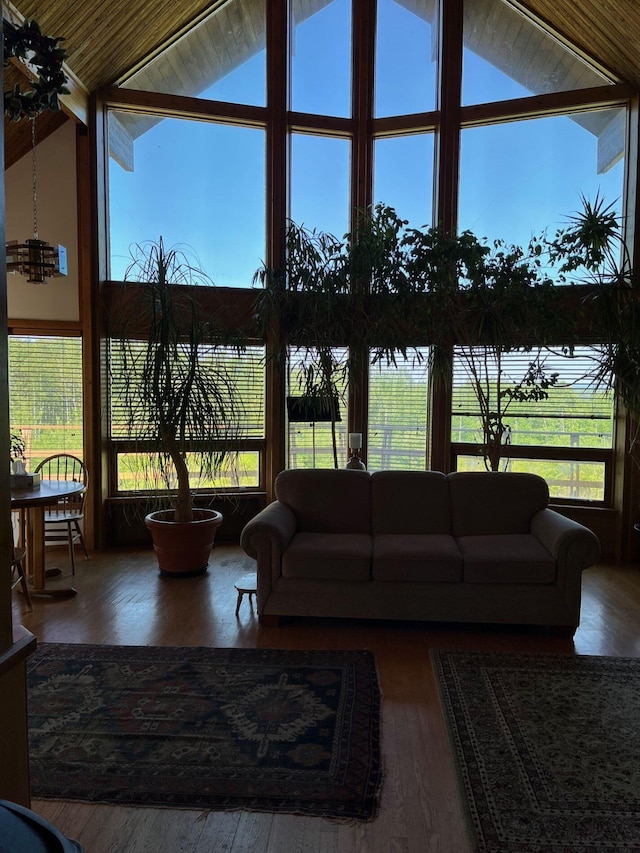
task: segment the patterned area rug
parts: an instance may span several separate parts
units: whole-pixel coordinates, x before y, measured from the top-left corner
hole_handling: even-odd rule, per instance
[[[640,851],[640,660],[604,657],[434,651],[432,656],[464,792],[477,841],[477,850],[483,853],[602,853],[606,851]]]
[[[247,809],[365,820],[374,817],[381,777],[379,750],[380,694],[374,657],[366,651],[302,651],[41,644],[28,665],[29,731],[33,797],[201,809]]]

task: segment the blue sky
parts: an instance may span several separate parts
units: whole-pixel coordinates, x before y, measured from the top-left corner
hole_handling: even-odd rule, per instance
[[[129,244],[162,236],[167,244],[192,246],[202,266],[219,285],[247,286],[264,257],[265,141],[263,130],[167,119],[159,122],[135,141],[135,171],[126,172],[110,161],[112,277],[123,276]],[[597,138],[569,117],[556,117],[463,130],[461,142],[460,228],[470,228],[480,236],[522,243],[547,226],[552,230],[579,207],[581,193],[592,200],[598,192],[611,202],[622,196],[623,160],[603,174],[597,174]],[[435,67],[430,25],[392,0],[379,0],[378,59],[376,69],[376,114],[402,114],[435,108]],[[349,32],[350,0],[335,0],[295,28],[295,51],[292,61],[292,108],[340,116],[349,115]],[[348,229],[350,152],[346,140],[295,135],[291,147],[291,215],[294,221],[341,236]],[[433,138],[427,134],[378,141],[375,152],[374,199],[391,205],[414,226],[430,224],[432,214]],[[517,97],[530,93],[485,61],[464,50],[464,103]],[[263,51],[207,90],[208,97],[262,105],[265,97],[265,59]]]

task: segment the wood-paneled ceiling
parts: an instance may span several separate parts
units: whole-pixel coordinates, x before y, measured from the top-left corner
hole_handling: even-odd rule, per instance
[[[64,37],[68,65],[90,92],[115,83],[172,40],[220,3],[212,3],[207,0],[70,0],[17,0],[16,5],[21,14],[38,21],[44,34]],[[531,11],[579,49],[621,79],[640,89],[640,2],[636,0],[522,0],[519,5]],[[18,140],[23,134],[21,123],[5,126],[5,156],[7,165],[24,152],[24,144]]]

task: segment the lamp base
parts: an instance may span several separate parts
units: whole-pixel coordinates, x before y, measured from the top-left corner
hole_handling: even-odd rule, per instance
[[[347,462],[346,467],[347,469],[358,470],[366,470],[366,466],[362,460],[358,456],[357,452],[354,452]]]

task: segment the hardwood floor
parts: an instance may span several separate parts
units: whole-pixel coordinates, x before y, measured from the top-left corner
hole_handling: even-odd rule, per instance
[[[236,545],[217,544],[207,576],[179,581],[160,578],[151,551],[118,551],[93,554],[91,561],[78,560],[73,584],[79,593],[74,599],[35,599],[33,613],[26,613],[21,595],[14,595],[14,619],[46,642],[234,647],[370,649],[376,654],[383,696],[383,755],[385,775],[378,818],[367,824],[340,824],[318,818],[243,812],[208,812],[33,801],[32,808],[84,845],[85,853],[211,853],[215,851],[269,853],[348,853],[472,853],[429,658],[429,648],[462,648],[640,657],[640,566],[597,566],[584,573],[582,623],[574,638],[551,636],[534,629],[326,620],[293,620],[277,628],[261,629],[245,598],[236,619],[234,581],[254,566]],[[49,564],[65,560],[63,552],[48,555]],[[50,584],[70,585],[68,573]]]

